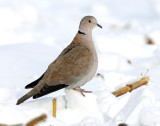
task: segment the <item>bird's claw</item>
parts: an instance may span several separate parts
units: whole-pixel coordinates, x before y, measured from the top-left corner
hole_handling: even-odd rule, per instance
[[[92,91],[87,91],[83,89],[79,88],[81,87],[78,87],[74,88],[74,90],[79,91],[82,95],[83,96],[85,97],[84,93],[92,93]]]

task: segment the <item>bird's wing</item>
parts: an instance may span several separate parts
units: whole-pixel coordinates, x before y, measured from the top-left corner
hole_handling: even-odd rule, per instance
[[[68,85],[78,81],[79,80],[89,72],[90,68],[92,65],[94,60],[94,56],[92,52],[87,48],[83,46],[77,45],[79,46],[74,46],[71,48],[69,48],[58,57],[55,62],[54,62],[48,67],[47,74],[46,73],[47,77],[46,76],[45,81],[48,86],[52,86],[58,84],[64,84]]]

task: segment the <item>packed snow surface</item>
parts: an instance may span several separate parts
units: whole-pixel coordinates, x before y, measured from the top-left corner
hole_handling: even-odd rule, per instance
[[[45,126],[116,126],[122,122],[131,126],[160,126],[160,83],[159,79],[160,73],[160,49],[159,45],[160,41],[160,0],[103,0],[99,1],[93,0],[68,0],[64,1],[42,0],[29,0],[25,1],[17,0],[0,0],[0,84],[0,124],[11,124],[26,123],[32,119],[44,113],[47,114],[47,120],[38,125]],[[103,76],[95,76],[92,80],[82,87],[94,93],[86,93],[84,98],[79,92],[69,89],[63,89],[43,97],[35,100],[30,99],[17,106],[16,103],[19,98],[29,91],[29,89],[24,89],[25,86],[36,79],[41,76],[48,66],[71,41],[77,32],[79,23],[82,17],[88,15],[92,15],[96,17],[98,21],[103,27],[103,29],[95,28],[93,32],[93,38],[96,48],[98,54],[99,64],[97,72]],[[121,88],[144,77],[148,75],[150,79],[148,85],[139,88],[133,91],[119,97],[115,97],[112,92]],[[57,118],[52,117],[52,99],[57,98]],[[148,37],[156,44],[152,45],[146,44]]]

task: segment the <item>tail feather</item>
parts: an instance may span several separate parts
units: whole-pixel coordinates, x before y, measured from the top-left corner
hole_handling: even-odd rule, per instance
[[[64,84],[60,84],[52,86],[48,86],[45,84],[44,86],[38,93],[33,96],[33,99],[35,99],[43,96],[56,91],[64,88],[68,86],[69,85]]]
[[[41,82],[37,85],[35,86],[37,87],[35,87],[30,91],[18,100],[16,104],[18,105],[22,103],[23,102],[36,94],[42,89],[44,85],[43,81],[39,81]]]
[[[21,104],[23,102],[33,96],[31,95],[25,94],[27,95],[25,95],[18,100],[16,104],[17,105]]]
[[[44,73],[41,77],[36,80],[25,86],[25,89],[32,88],[34,88],[39,82],[43,77],[45,73]]]

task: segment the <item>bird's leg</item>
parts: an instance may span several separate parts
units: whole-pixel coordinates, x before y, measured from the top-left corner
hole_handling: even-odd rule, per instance
[[[81,94],[85,97],[84,93],[83,95],[83,91],[80,87],[77,87],[73,89],[82,93]]]
[[[81,87],[77,87],[73,89],[82,93],[81,94],[85,97],[84,93],[92,93],[92,91],[84,91],[86,90],[79,88]]]

